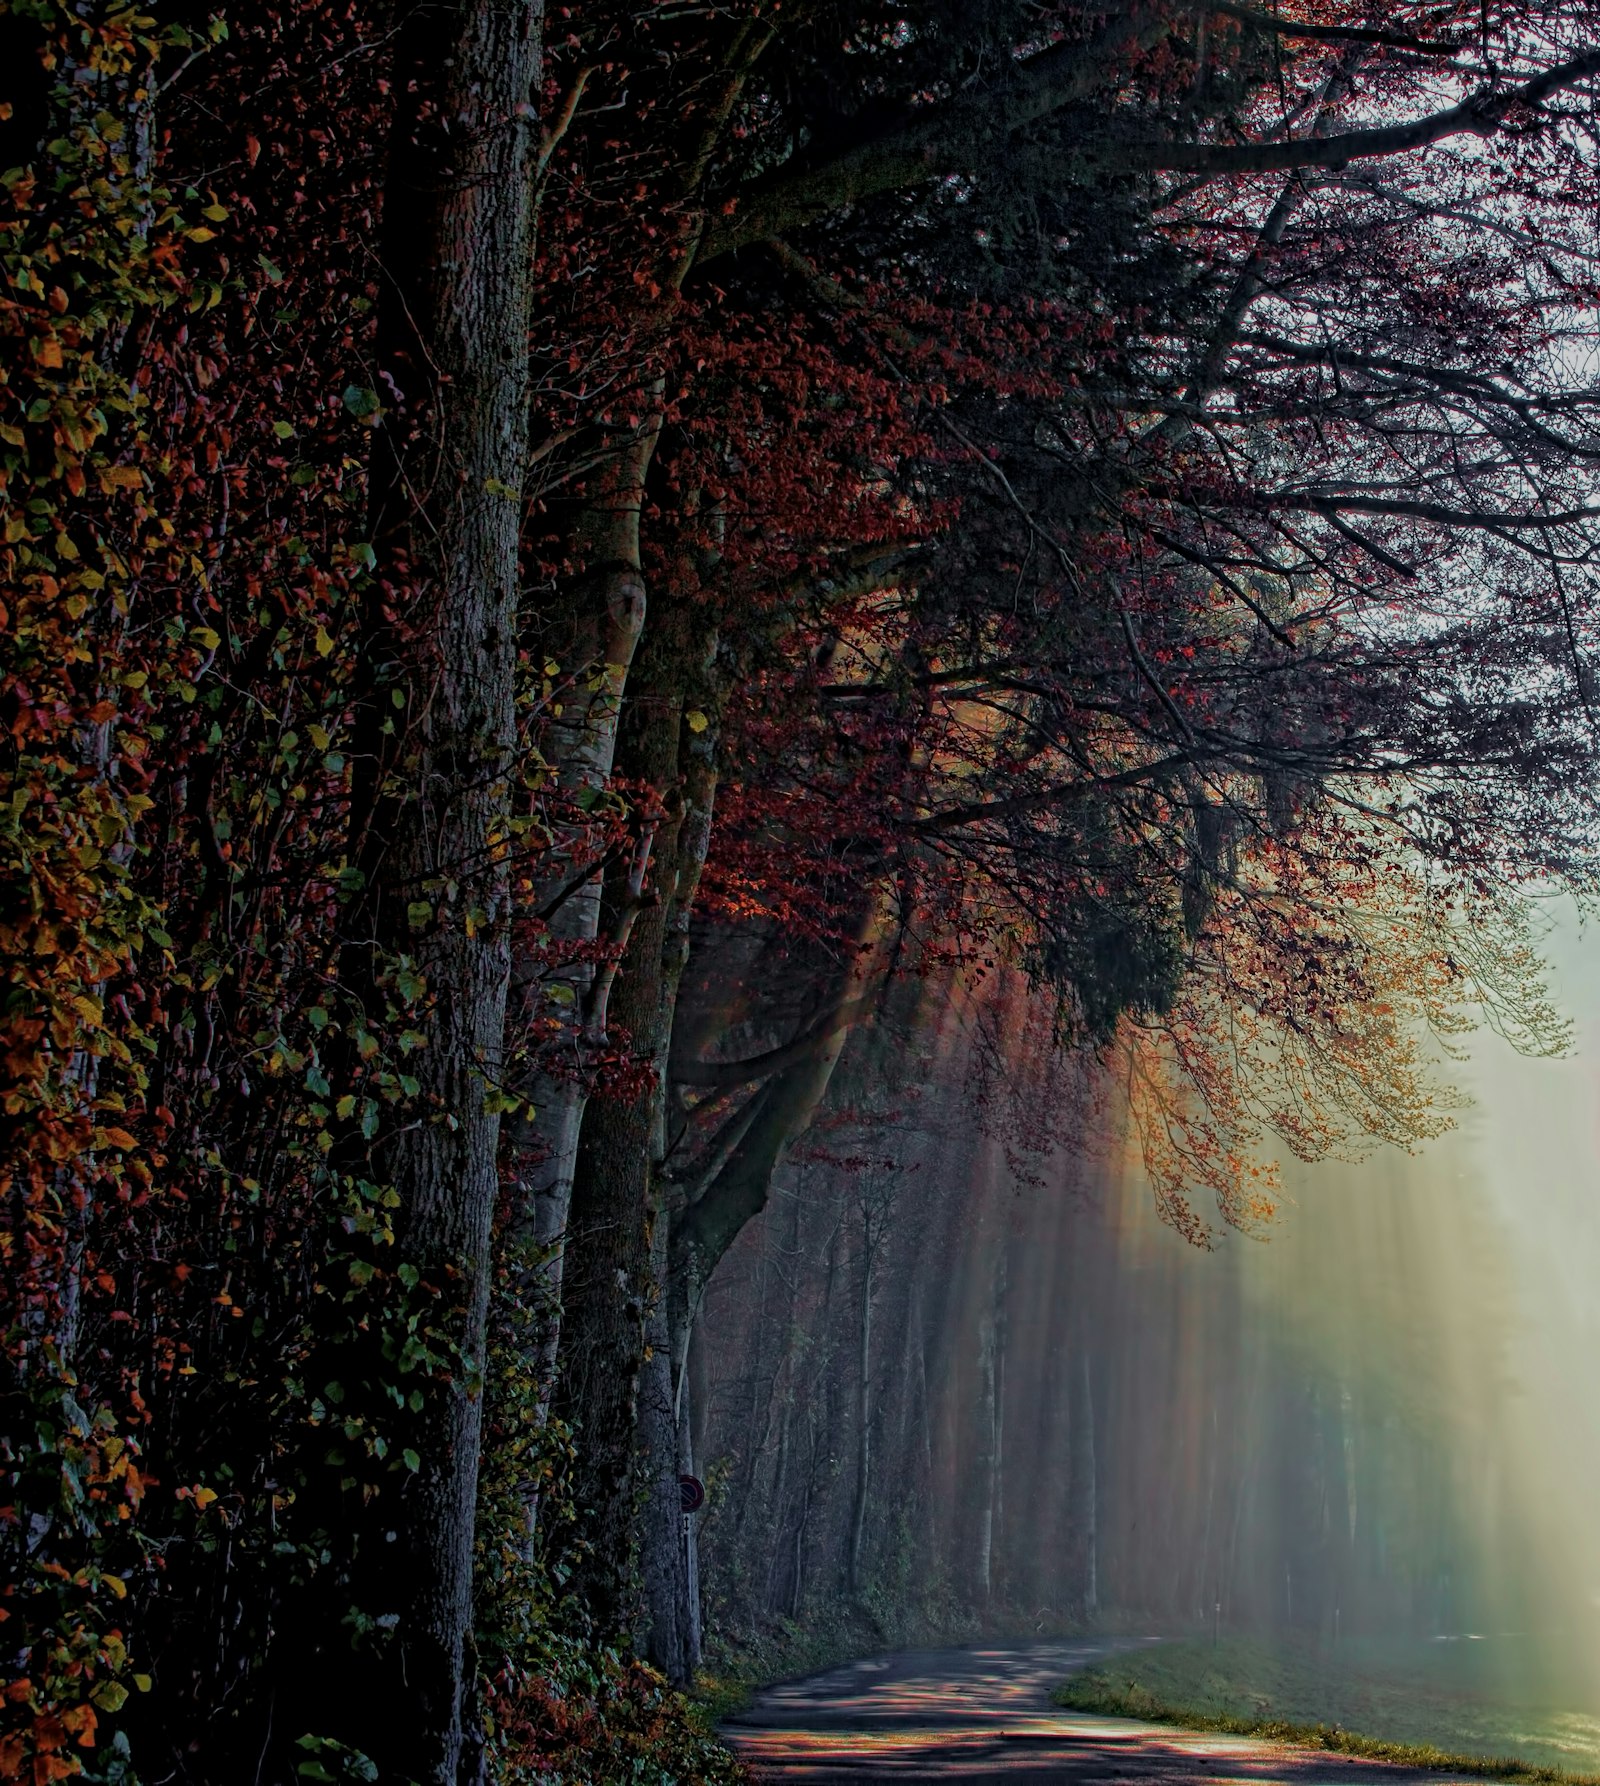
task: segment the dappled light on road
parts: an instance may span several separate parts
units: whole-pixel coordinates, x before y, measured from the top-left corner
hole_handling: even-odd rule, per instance
[[[931,1652],[868,1660],[769,1689],[725,1733],[760,1779],[774,1782],[923,1781],[979,1786],[1002,1781],[1063,1782],[1125,1781],[1175,1786],[1188,1782],[1280,1782],[1301,1786],[1327,1781],[1356,1786],[1444,1781],[1451,1777],[1242,1738],[1177,1731],[1154,1725],[1064,1711],[1050,1705],[1049,1691],[1074,1670],[1127,1644],[1067,1643]]]

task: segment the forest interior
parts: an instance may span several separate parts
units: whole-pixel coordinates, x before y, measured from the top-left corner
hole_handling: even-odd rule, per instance
[[[40,1782],[732,1782],[748,1777],[713,1732],[705,1682],[961,1634],[1169,1624],[1434,1633],[1484,1592],[1446,1557],[1499,1464],[1484,1429],[1438,1404],[1439,1333],[1379,1287],[1385,1258],[1457,1257],[1481,1312],[1451,1369],[1493,1383],[1491,1240],[1442,1199],[1422,1236],[1292,1254],[1264,1315],[1238,1264],[1313,1162],[1378,1162],[1447,1138],[1474,1029],[1538,1058],[1568,1046],[1542,914],[1600,894],[1600,5],[1591,0],[576,0],[0,0],[0,948],[4,961],[0,1272],[0,1777]],[[1203,1305],[1189,1270],[1220,1256]]]

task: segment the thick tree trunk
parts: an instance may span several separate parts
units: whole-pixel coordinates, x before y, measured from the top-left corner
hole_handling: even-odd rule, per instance
[[[498,1118],[487,1092],[500,1080],[509,962],[506,837],[516,736],[514,694],[518,538],[525,457],[533,109],[539,94],[541,0],[438,0],[408,8],[395,48],[396,123],[386,190],[377,357],[386,385],[404,397],[376,426],[371,485],[372,534],[380,565],[365,646],[367,733],[352,804],[354,857],[365,883],[349,917],[346,971],[382,1022],[390,974],[402,955],[425,986],[407,1020],[425,1039],[407,1058],[418,1089],[406,1119],[379,1137],[377,1166],[399,1196],[393,1261],[430,1292],[429,1333],[447,1366],[411,1379],[422,1407],[395,1417],[389,1455],[406,1448],[416,1465],[356,1513],[358,1611],[377,1625],[372,1654],[353,1662],[348,1632],[323,1632],[317,1654],[294,1658],[340,1735],[378,1759],[386,1776],[456,1786],[471,1679],[472,1566],[491,1226],[497,1187]],[[279,1728],[292,1741],[292,1707],[279,1706]]]
[[[646,1490],[641,1533],[641,1569],[645,1598],[645,1646],[648,1660],[676,1685],[690,1679],[687,1567],[679,1486],[679,1424],[674,1403],[672,1326],[667,1289],[667,1222],[659,1210],[652,1229],[651,1272],[658,1287],[647,1328],[648,1354],[642,1377],[640,1437],[646,1475]]]

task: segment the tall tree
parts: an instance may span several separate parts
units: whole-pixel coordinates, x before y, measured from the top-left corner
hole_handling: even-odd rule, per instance
[[[536,117],[541,71],[541,0],[432,0],[407,10],[395,44],[392,80],[398,97],[385,190],[376,353],[383,407],[375,422],[369,501],[375,566],[363,655],[365,681],[350,855],[361,884],[349,912],[346,971],[378,1033],[392,1034],[402,1012],[412,1031],[412,1108],[377,1145],[375,1167],[396,1193],[395,1280],[431,1302],[427,1342],[437,1355],[390,1442],[407,1450],[412,1475],[367,1512],[353,1508],[358,1629],[371,1632],[381,1670],[359,1669],[341,1705],[337,1645],[318,1646],[309,1697],[336,1715],[334,1730],[397,1775],[453,1786],[462,1766],[465,1710],[473,1687],[472,1580],[510,930],[508,863],[517,749],[516,680],[519,523],[527,453],[527,374]]]

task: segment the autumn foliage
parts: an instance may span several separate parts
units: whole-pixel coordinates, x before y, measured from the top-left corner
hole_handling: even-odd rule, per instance
[[[465,1532],[478,1584],[453,1626],[452,1779],[726,1779],[731,1766],[629,1645],[678,1596],[675,1509],[632,1581],[637,1506],[676,1484],[671,1423],[641,1440],[638,1385],[675,1407],[702,1284],[827,1096],[833,1062],[906,978],[1022,971],[1036,990],[1035,1042],[1093,1058],[1125,1093],[1163,1213],[1192,1238],[1268,1214],[1275,1143],[1306,1157],[1426,1140],[1449,1118],[1435,1047],[1483,1016],[1535,1051],[1561,1040],[1538,970],[1530,895],[1593,886],[1593,394],[1568,375],[1589,328],[1592,168],[1560,100],[1594,78],[1559,6],[1495,14],[1516,78],[1490,56],[1479,7],[1406,8],[1391,29],[1339,5],[1279,28],[1250,10],[1045,6],[549,8],[540,87],[496,122],[527,149],[526,466],[467,486],[449,433],[475,395],[428,360],[452,325],[401,316],[390,183],[405,156],[453,153],[424,77],[397,72],[386,9],[353,0],[133,8],[6,0],[0,260],[1,948],[5,962],[0,1555],[3,1777],[400,1779],[383,1708],[414,1632],[385,1558]],[[508,631],[462,640],[433,524],[471,510],[519,551]],[[476,1250],[453,1229],[455,1177],[417,1160],[469,1126],[500,1151],[492,1237]],[[505,1001],[504,1038],[442,1063],[460,959]],[[1469,135],[1325,148],[1483,81]],[[436,1414],[482,1408],[484,1440],[446,1521]],[[510,668],[490,743],[445,732],[492,646]],[[488,816],[478,857],[415,868],[435,820],[476,799]],[[699,1611],[672,1640],[640,1639],[672,1679],[692,1674]],[[623,1386],[612,1419],[574,1390],[586,1373]]]

